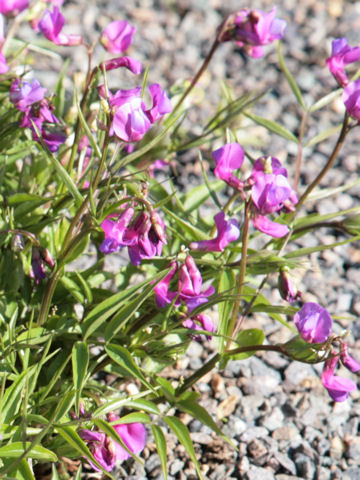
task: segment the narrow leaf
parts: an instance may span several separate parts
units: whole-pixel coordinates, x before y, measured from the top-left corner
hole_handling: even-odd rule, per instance
[[[14,442],[1,447],[0,448],[0,458],[17,458],[21,457],[27,449],[29,449],[31,442]],[[31,450],[26,454],[26,458],[30,458],[38,460],[45,461],[55,462],[58,460],[56,454],[51,451],[40,445],[36,445],[31,448]]]
[[[285,63],[285,61],[281,51],[281,43],[279,40],[277,43],[277,52],[279,60],[280,67],[283,72],[284,73],[288,83],[298,102],[301,107],[305,110],[306,110],[306,106],[303,99],[301,92],[294,78],[288,69]]]
[[[152,430],[154,437],[158,454],[160,459],[164,478],[164,480],[167,480],[167,449],[165,437],[160,427],[156,425],[152,425]]]
[[[76,412],[79,413],[79,405],[80,401],[81,393],[86,376],[89,362],[89,350],[86,342],[79,341],[74,344],[72,351],[72,357],[73,379],[75,391],[76,392],[75,399],[75,404]]]
[[[187,428],[177,417],[171,416],[167,416],[163,418],[170,428],[175,434],[181,443],[185,448],[190,458],[193,462],[195,466],[197,472],[200,479],[203,480],[202,473],[198,462],[196,456],[194,448],[189,432]]]
[[[264,127],[270,131],[286,139],[295,143],[298,143],[298,140],[290,131],[280,124],[274,121],[263,118],[256,115],[248,112],[244,112],[244,115],[251,119],[256,123]]]

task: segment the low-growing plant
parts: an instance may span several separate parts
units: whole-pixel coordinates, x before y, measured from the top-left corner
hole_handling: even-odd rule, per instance
[[[137,59],[125,55],[136,29],[125,20],[112,21],[98,38],[105,49],[116,57],[93,64],[94,45],[87,45],[81,36],[62,32],[65,20],[60,10],[62,1],[45,1],[5,0],[0,2],[0,156],[1,160],[0,281],[0,478],[34,479],[41,462],[53,464],[53,480],[65,474],[71,458],[76,478],[81,478],[84,464],[113,478],[112,471],[117,462],[139,455],[146,444],[146,432],[152,430],[164,473],[167,478],[165,427],[177,435],[202,478],[189,431],[176,412],[191,414],[231,444],[211,415],[201,405],[201,397],[192,387],[212,369],[222,369],[234,359],[244,359],[259,352],[275,351],[295,361],[324,364],[321,380],[334,402],[344,401],[357,386],[352,379],[334,375],[339,361],[352,372],[360,370],[360,364],[350,356],[344,335],[332,333],[332,317],[323,305],[303,301],[290,273],[314,253],[360,239],[359,207],[326,214],[307,214],[304,205],[320,191],[323,196],[339,193],[337,189],[319,189],[321,181],[334,164],[347,137],[360,120],[360,80],[349,80],[344,66],[360,60],[360,47],[349,47],[345,38],[334,40],[327,65],[340,87],[311,105],[306,104],[296,80],[287,67],[279,43],[285,32],[286,22],[275,17],[275,8],[268,13],[245,8],[227,17],[219,27],[207,56],[190,83],[165,91],[160,83],[147,83],[147,71]],[[302,121],[296,133],[273,120],[255,115],[254,106],[267,92],[251,92],[234,99],[230,88],[199,135],[186,130],[184,120],[191,105],[193,90],[217,49],[225,42],[233,42],[255,61],[264,55],[264,46],[277,42],[278,62],[296,101]],[[34,44],[20,37],[22,22],[27,22],[47,40],[46,49],[56,45],[87,49],[89,62],[82,82],[75,82],[73,92],[65,88],[68,69],[66,62],[53,92],[48,92],[34,76],[27,55]],[[246,145],[237,143],[239,132],[253,122],[297,145],[298,152],[294,180],[268,144],[257,160]],[[184,378],[170,379],[164,370],[185,355],[191,342],[200,342],[211,339],[217,350],[198,370]],[[200,151],[203,179],[196,187],[178,191],[171,178],[178,152],[191,149]],[[342,94],[345,114],[333,141],[334,129],[308,137],[307,120]],[[330,155],[308,185],[298,189],[303,163],[303,147],[325,141],[334,144]],[[290,329],[291,339],[272,345],[261,328],[247,328],[247,319],[261,312]],[[321,228],[336,229],[342,238],[335,243],[299,248],[296,240]],[[117,69],[128,69],[133,88],[112,90],[106,80]],[[273,276],[277,277],[283,303],[274,305],[263,294]],[[202,162],[204,156],[213,167],[214,178]],[[204,204],[211,208],[212,215],[202,213]],[[237,120],[246,117],[245,127]]]

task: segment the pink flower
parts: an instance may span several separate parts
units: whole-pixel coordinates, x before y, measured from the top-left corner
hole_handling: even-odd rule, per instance
[[[160,308],[164,307],[166,304],[170,304],[178,294],[174,292],[169,289],[169,285],[171,281],[174,277],[178,269],[176,261],[172,261],[170,265],[171,269],[169,273],[159,282],[158,282],[154,288],[155,298],[157,306]],[[180,300],[178,299],[175,303],[175,305],[180,305]]]
[[[217,237],[211,240],[204,240],[196,242],[190,242],[190,249],[210,251],[222,252],[228,244],[235,241],[239,238],[240,234],[240,227],[236,219],[232,219],[225,221],[225,212],[219,212],[214,218],[216,226],[218,233]]]
[[[345,401],[348,397],[349,393],[357,389],[356,383],[347,378],[336,376],[334,374],[335,369],[339,361],[339,356],[335,356],[326,360],[324,368],[322,374],[321,379],[323,386],[327,389],[330,396],[334,401],[339,402]]]
[[[208,315],[203,314],[199,314],[188,318],[182,322],[182,326],[189,329],[194,330],[204,330],[211,333],[215,331],[215,326],[212,320]],[[201,341],[201,335],[195,335],[191,334],[192,338],[197,341]],[[207,340],[211,340],[213,336],[209,335],[206,335]]]
[[[105,68],[106,71],[108,71],[119,68],[124,67],[131,71],[134,74],[140,74],[142,70],[142,66],[141,62],[133,58],[125,56],[116,58],[104,61],[102,64]]]
[[[346,38],[339,38],[332,41],[332,55],[326,60],[326,64],[332,74],[335,78],[339,86],[342,87],[346,86],[349,82],[348,78],[345,72],[344,67],[349,64],[360,60],[360,47],[351,47],[349,46]]]
[[[278,289],[282,298],[292,304],[296,300],[300,300],[301,296],[301,292],[296,289],[293,282],[291,278],[286,270],[281,270],[278,279]]]
[[[0,51],[0,74],[3,74],[8,72],[9,70],[9,66],[7,64],[6,59],[2,53]]]
[[[359,121],[360,121],[360,79],[357,80],[348,84],[344,89],[342,95],[342,99],[344,103],[348,113],[351,117]]]
[[[349,370],[354,373],[360,371],[360,363],[356,361],[353,357],[351,357],[348,351],[349,348],[348,345],[343,342],[341,343],[340,352],[340,358],[343,365]]]
[[[101,35],[100,40],[105,49],[114,54],[119,54],[125,52],[132,42],[133,36],[136,30],[134,26],[133,26],[125,20],[111,22],[104,30]]]
[[[13,81],[13,82],[10,88],[10,100],[15,106],[19,110],[23,112],[29,111],[29,107],[35,103],[40,102],[44,97],[47,88],[42,88],[38,80],[34,79],[30,82],[22,81],[18,78]]]
[[[58,7],[54,5],[53,12],[46,10],[41,20],[38,25],[39,30],[42,32],[47,39],[58,45],[68,46],[72,46],[79,45],[82,41],[81,36],[77,35],[70,35],[62,33],[62,30],[65,23],[65,19]]]
[[[158,84],[149,85],[149,90],[152,102],[151,108],[147,109],[141,95],[142,87],[137,87],[127,90],[120,90],[110,97],[109,102],[114,111],[114,116],[110,131],[110,134],[115,134],[120,139],[126,142],[132,142],[141,140],[145,133],[150,129],[152,124],[165,114],[170,112],[172,108],[171,104],[165,92],[163,92]],[[101,95],[103,90],[100,90]]]
[[[82,439],[87,442],[90,450],[97,462],[107,471],[111,471],[114,467],[117,461],[122,461],[132,456],[120,445],[108,437],[102,432],[83,429],[79,433]],[[136,454],[140,453],[146,444],[146,430],[143,424],[137,423],[132,423],[128,424],[118,424],[112,425],[124,443],[130,451]],[[116,415],[110,412],[108,415],[108,422],[114,422],[120,418]],[[97,466],[90,462],[95,471],[100,471]]]
[[[333,322],[332,318],[327,310],[316,303],[309,302],[304,304],[302,308],[294,315],[294,321],[300,335],[306,342],[313,343],[322,343],[327,340],[331,332]]]
[[[283,38],[286,26],[286,21],[275,18],[276,10],[275,6],[268,14],[260,10],[250,10],[246,8],[239,11],[235,14],[235,18],[233,24],[231,24],[221,40],[225,41],[233,39],[240,46],[252,57],[257,58],[262,57],[264,54],[262,47],[271,43],[275,40]]]
[[[238,169],[242,166],[244,159],[244,152],[241,146],[237,143],[231,143],[226,145],[211,153],[216,165],[214,172],[215,176],[229,184],[229,185],[235,189],[242,191],[244,184],[244,182],[238,179],[233,173],[234,170]]]
[[[5,15],[8,16],[15,16],[25,9],[28,8],[29,4],[29,0],[1,0],[0,3],[0,13]]]
[[[146,442],[146,430],[143,424],[139,423],[131,423],[127,424],[118,424],[112,425],[124,443],[131,452],[137,454],[141,452],[145,446]],[[116,459],[122,461],[127,459],[132,456],[118,443],[114,443]],[[108,413],[108,421],[113,422],[119,419],[119,417],[112,413]]]
[[[101,227],[105,234],[105,238],[99,248],[101,252],[108,254],[120,250],[121,247],[129,245],[129,241],[124,241],[125,234],[134,214],[134,209],[130,207],[125,210],[118,218],[117,220],[112,220],[109,218],[107,218],[102,222]]]

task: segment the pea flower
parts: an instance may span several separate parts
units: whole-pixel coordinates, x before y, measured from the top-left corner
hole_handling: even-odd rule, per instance
[[[275,40],[283,38],[286,27],[286,22],[281,19],[275,18],[276,10],[275,6],[268,14],[260,10],[250,10],[246,8],[242,9],[236,13],[233,21],[223,35],[222,41],[235,40],[237,44],[243,48],[247,52],[250,57],[259,58],[264,55],[263,46],[271,43]]]
[[[203,314],[199,314],[188,318],[182,322],[182,326],[189,329],[194,330],[204,330],[211,333],[215,331],[215,326],[212,320],[208,315]],[[201,335],[195,335],[191,334],[190,336],[197,341],[201,341]],[[206,335],[206,339],[210,341],[212,339],[212,335]]]
[[[304,304],[302,308],[294,315],[294,321],[300,335],[306,342],[313,343],[322,343],[327,340],[331,332],[333,322],[332,318],[327,310],[316,303],[309,302]]]
[[[189,312],[191,312],[199,306],[208,302],[208,297],[212,295],[215,291],[213,286],[208,287],[206,290],[202,291],[202,284],[203,282],[201,274],[193,258],[189,255],[185,258],[185,263],[180,267],[179,272],[178,290],[179,298],[182,301],[186,304]]]
[[[117,220],[111,220],[110,218],[106,218],[101,224],[101,228],[102,228],[105,234],[105,238],[99,248],[101,252],[108,254],[117,251],[122,247],[128,245],[129,243],[124,241],[124,237],[126,230],[130,223],[134,214],[134,208],[129,207],[121,214]]]
[[[351,117],[359,121],[360,121],[360,79],[358,79],[353,82],[349,83],[344,89],[342,95],[342,99],[344,103],[348,113]]]
[[[144,135],[159,118],[172,110],[172,105],[166,94],[158,84],[153,84],[148,87],[151,98],[152,104],[151,108],[147,109],[141,95],[142,91],[141,87],[125,90],[120,90],[113,95],[110,95],[109,102],[114,112],[113,121],[110,130],[111,135],[115,134],[119,139],[128,142],[135,142],[141,140]]]
[[[130,259],[134,266],[138,266],[142,259],[148,259],[156,256],[160,256],[162,252],[163,244],[166,243],[165,228],[164,224],[160,216],[155,211],[151,216],[146,212],[141,212],[132,220],[134,212],[133,208],[127,208],[120,216],[117,220],[106,219],[102,222],[101,227],[105,234],[105,238],[99,248],[103,252],[107,254],[120,250],[122,247],[127,246]]]
[[[117,461],[122,461],[132,456],[119,444],[114,441],[102,432],[95,430],[82,429],[79,433],[82,439],[86,441],[92,454],[99,464],[107,471],[111,471],[114,467]],[[140,453],[146,444],[146,430],[143,424],[139,423],[121,424],[114,424],[113,427],[129,450],[136,454]],[[110,412],[108,415],[108,422],[114,422],[120,418],[116,415]],[[99,471],[99,468],[91,462],[89,462],[94,470]]]
[[[279,274],[278,281],[278,289],[280,294],[282,298],[292,304],[295,300],[299,300],[301,297],[301,293],[295,287],[293,282],[291,278],[286,270],[282,269]]]
[[[235,241],[239,238],[240,234],[240,227],[236,219],[225,220],[225,212],[220,212],[214,216],[215,223],[218,233],[217,237],[211,240],[204,240],[196,242],[190,242],[190,249],[210,251],[222,252],[226,246],[230,243]]]
[[[9,70],[9,66],[8,66],[5,58],[1,51],[1,48],[4,42],[5,38],[5,31],[4,18],[2,14],[0,12],[0,74],[3,74],[8,72]]]
[[[242,148],[239,144],[234,142],[235,143],[224,144],[226,145],[211,153],[216,165],[214,172],[216,177],[224,181],[236,190],[242,191],[245,183],[232,174],[234,170],[238,169],[242,166],[244,159],[244,152]]]
[[[356,383],[351,380],[347,378],[334,375],[335,369],[339,361],[339,356],[334,356],[326,360],[322,374],[321,379],[323,385],[327,390],[330,396],[333,400],[337,402],[341,402],[345,401],[349,397],[349,393],[357,389]]]
[[[134,33],[137,29],[125,20],[111,22],[104,30],[101,35],[100,40],[105,49],[111,53],[115,54],[119,54],[124,52],[131,45]]]
[[[133,58],[125,56],[121,56],[123,57],[119,57],[104,61],[102,64],[104,67],[106,71],[108,71],[123,67],[127,68],[129,70],[134,74],[140,74],[142,70],[142,66],[141,62]]]
[[[23,112],[28,112],[31,106],[35,103],[39,102],[43,99],[45,95],[46,89],[41,86],[38,80],[34,79],[31,82],[23,81],[18,78],[13,81],[13,82],[10,88],[10,100],[14,105],[17,109]]]
[[[332,53],[330,57],[326,60],[326,64],[329,70],[335,78],[337,82],[340,87],[345,87],[349,82],[348,78],[345,72],[344,67],[349,64],[360,60],[360,47],[351,47],[349,46],[346,38],[341,38],[333,40],[332,45]]]
[[[53,11],[46,10],[43,16],[38,25],[39,30],[42,32],[47,39],[58,45],[69,46],[73,46],[81,44],[82,40],[82,36],[71,34],[70,35],[62,33],[62,30],[65,24],[65,18],[58,8],[58,6],[54,6]]]
[[[25,9],[28,8],[29,4],[29,0],[1,0],[0,5],[0,13],[5,15],[8,16],[15,16]]]
[[[340,355],[341,363],[349,370],[354,373],[360,371],[360,363],[357,361],[352,357],[350,355],[348,351],[349,348],[347,344],[343,342],[341,342],[340,351]]]
[[[142,423],[135,423],[123,424],[119,423],[114,425],[112,425],[124,443],[131,452],[137,454],[141,452],[145,446],[146,442],[146,429]],[[115,442],[115,454],[117,460],[126,460],[132,456],[119,444]],[[108,413],[108,421],[113,422],[120,419],[119,417],[113,413]]]
[[[34,246],[32,249],[32,254],[31,263],[32,269],[30,273],[31,277],[35,278],[35,283],[39,285],[40,281],[46,278],[45,263],[51,268],[55,267],[54,266],[54,262],[49,251],[44,248]]]
[[[163,308],[166,304],[170,304],[178,294],[175,292],[170,290],[169,286],[171,281],[174,277],[178,269],[177,262],[173,260],[170,264],[171,269],[167,275],[159,282],[155,285],[154,290],[156,303],[159,308]],[[175,302],[175,305],[180,305],[180,301],[178,298]]]

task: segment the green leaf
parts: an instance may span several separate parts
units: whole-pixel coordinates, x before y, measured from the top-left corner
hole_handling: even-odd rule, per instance
[[[81,326],[84,339],[85,340],[94,332],[105,323],[108,318],[112,316],[132,299],[132,297],[138,293],[142,288],[157,279],[162,280],[162,276],[157,275],[153,277],[125,290],[118,292],[97,305],[89,312]],[[164,273],[164,277],[168,273],[169,269]]]
[[[155,378],[157,382],[161,387],[161,389],[165,397],[171,402],[175,401],[175,390],[174,388],[169,381],[164,378],[160,377]]]
[[[74,181],[70,176],[66,170],[62,165],[56,156],[45,147],[44,146],[44,151],[47,157],[50,161],[52,165],[57,173],[59,177],[66,186],[68,190],[73,197],[75,202],[78,207],[83,203],[84,199],[77,187]]]
[[[337,126],[329,128],[308,140],[304,145],[304,147],[310,147],[315,145],[319,143],[340,131],[342,127],[342,124],[337,125]]]
[[[118,423],[124,424],[137,423],[143,423],[148,424],[146,423],[151,423],[151,421],[148,415],[142,412],[133,412],[131,413],[121,417],[120,418],[117,422]]]
[[[220,337],[226,337],[229,335],[230,317],[233,305],[233,299],[228,299],[218,304],[219,316],[219,321],[220,319],[218,330]],[[218,294],[226,293],[230,293],[234,292],[234,288],[236,284],[236,275],[233,269],[223,269],[220,274],[219,279]],[[220,339],[219,348],[220,355],[224,350],[227,341]]]
[[[237,335],[236,339],[236,343],[239,348],[251,346],[262,345],[265,337],[263,330],[254,328],[252,329],[247,329],[242,331]],[[234,360],[239,360],[248,358],[256,353],[256,347],[254,351],[235,354],[229,357]]]
[[[153,425],[151,426],[155,441],[157,450],[161,463],[164,480],[167,480],[167,449],[166,440],[161,428],[157,425]]]
[[[312,247],[301,248],[296,250],[292,252],[290,252],[284,255],[285,258],[294,258],[302,256],[307,256],[312,253],[315,252],[322,251],[330,249],[334,249],[332,248],[343,245],[360,240],[360,235],[356,235],[358,236],[355,236],[340,242],[335,242],[330,244],[324,245],[319,245]]]
[[[187,193],[183,197],[181,200],[184,210],[188,213],[190,213],[196,209],[201,205],[203,205],[206,200],[210,197],[210,192],[208,187],[206,184],[202,184],[193,188]],[[224,182],[220,180],[209,183],[209,185],[212,191],[215,192],[220,190],[224,188]]]
[[[1,400],[0,411],[0,424],[5,423],[10,423],[14,417],[19,411],[22,401],[22,393],[26,383],[27,377],[29,373],[34,371],[35,367],[33,366],[20,374],[16,379],[6,390],[4,395]]]
[[[153,403],[147,400],[141,398],[137,399],[132,399],[127,396],[125,399],[124,397],[111,401],[107,402],[93,412],[92,417],[95,418],[103,415],[110,412],[117,410],[122,407],[135,408],[133,409],[143,410],[149,413],[160,415],[160,411],[158,407]]]
[[[137,379],[144,385],[155,393],[156,393],[151,384],[147,381],[145,377],[139,368],[136,364],[131,355],[127,349],[119,345],[114,344],[110,344],[105,347],[105,349],[110,358],[113,360],[129,374],[133,379]]]
[[[284,73],[288,83],[298,102],[301,107],[305,110],[306,110],[306,106],[303,99],[301,92],[294,78],[288,69],[285,63],[284,58],[281,51],[281,43],[279,40],[277,43],[277,52],[279,60],[280,67],[283,72]]]
[[[8,477],[11,478],[15,478],[18,480],[36,480],[31,468],[28,462],[24,457],[18,464],[18,465],[15,470],[8,472]],[[7,466],[5,461],[3,465]],[[1,471],[0,474],[1,476]]]
[[[178,229],[185,232],[189,234],[192,239],[194,238],[199,239],[203,239],[207,238],[203,231],[192,225],[183,219],[173,212],[165,207],[163,207],[163,211],[166,215],[170,217],[175,221],[177,229]]]
[[[193,462],[195,466],[197,472],[200,479],[203,480],[202,472],[198,463],[192,441],[189,432],[187,428],[177,417],[171,416],[165,416],[164,420],[175,434],[181,443],[184,447],[190,458]]]
[[[339,97],[342,92],[343,92],[343,88],[340,88],[336,90],[331,92],[331,93],[326,95],[319,100],[309,108],[309,113],[312,113],[322,108],[332,102],[335,98]]]
[[[30,446],[32,442],[14,442],[1,447],[0,448],[0,458],[19,458]],[[31,448],[31,450],[26,454],[26,458],[31,458],[37,460],[55,462],[58,460],[56,455],[51,451],[40,445],[36,445]]]
[[[274,121],[263,118],[256,115],[248,112],[244,112],[244,115],[251,119],[256,123],[264,127],[268,130],[294,143],[298,143],[298,140],[290,131],[280,124]]]
[[[75,404],[76,412],[79,413],[79,406],[81,394],[82,389],[87,375],[87,371],[89,362],[89,351],[88,346],[85,342],[79,341],[74,344],[72,351],[72,358],[73,378],[74,386],[76,393],[75,400]]]
[[[195,418],[200,421],[205,425],[212,429],[215,433],[221,437],[234,448],[237,448],[233,443],[219,428],[211,416],[205,408],[204,408],[191,398],[187,399],[180,399],[176,404],[178,408],[191,415]]]
[[[62,276],[64,277],[61,277],[60,282],[65,288],[75,299],[77,301],[82,304],[83,304],[85,299],[83,294],[77,283],[73,281],[73,280],[66,276]]]

